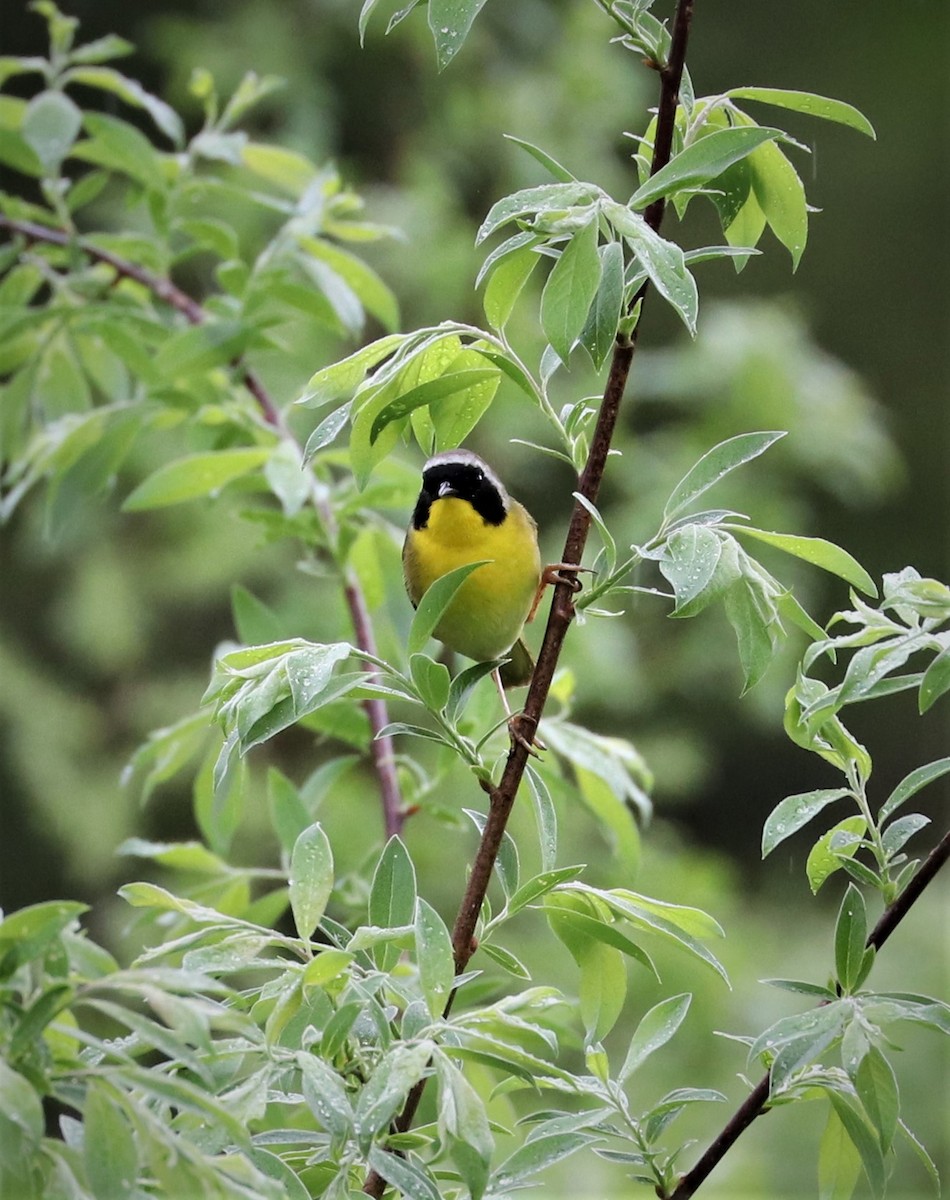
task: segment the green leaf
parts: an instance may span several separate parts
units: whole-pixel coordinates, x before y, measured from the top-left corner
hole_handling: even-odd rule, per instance
[[[304,467],[298,446],[289,439],[283,439],[274,450],[264,465],[264,477],[274,495],[280,502],[284,515],[290,518],[297,516],[313,496],[314,482],[312,474]]]
[[[874,139],[876,135],[871,124],[858,109],[842,101],[800,91],[749,86],[729,89],[725,94],[732,99],[749,99],[839,123],[855,129]]]
[[[824,539],[772,532],[738,524],[727,524],[723,527],[741,536],[747,535],[756,540],[773,546],[789,554],[804,560],[844,579],[855,587],[869,595],[877,596],[877,589],[869,574],[850,554],[836,545]]]
[[[664,522],[668,521],[691,504],[703,493],[736,468],[757,457],[786,434],[782,431],[741,434],[718,444],[698,461],[675,487],[664,509]]]
[[[595,368],[599,370],[613,349],[620,320],[624,291],[622,246],[617,242],[611,242],[599,249],[601,264],[601,278],[580,337],[581,342],[590,355]]]
[[[0,1114],[18,1128],[32,1148],[38,1147],[43,1136],[44,1126],[44,1117],[42,1103],[36,1092],[27,1079],[9,1066],[4,1060],[0,1057]]]
[[[940,1183],[938,1171],[931,1157],[919,1140],[901,1119],[898,1123],[898,1128],[914,1152],[920,1160],[933,1185],[935,1195],[939,1197],[940,1193]]]
[[[320,824],[315,822],[298,836],[291,855],[289,886],[290,903],[298,936],[306,940],[310,939],[324,913],[333,885],[333,858],[330,843]]]
[[[375,317],[384,328],[392,332],[399,324],[399,306],[395,295],[375,271],[361,259],[326,240],[313,237],[302,237],[299,242],[305,251],[331,268],[354,292],[365,309]]]
[[[17,965],[32,961],[80,915],[88,910],[89,906],[79,902],[61,901],[47,901],[30,906],[9,914],[0,923],[0,960],[4,959],[10,950],[14,950]]]
[[[757,577],[746,574],[727,589],[724,595],[724,606],[726,615],[735,632],[744,678],[743,692],[747,691],[760,680],[778,650],[781,629],[774,600]]]
[[[562,252],[549,275],[542,293],[540,314],[542,330],[563,363],[567,363],[573,346],[583,329],[601,278],[602,265],[597,251],[598,237],[598,223],[592,220],[575,234]]]
[[[529,142],[510,134],[504,134],[505,140],[510,141],[524,150],[533,158],[549,171],[554,178],[561,182],[573,182],[577,179],[572,173],[544,150]]]
[[[929,710],[932,705],[944,694],[950,689],[950,646],[941,651],[931,662],[928,666],[919,685],[918,708],[921,714]]]
[[[342,360],[318,371],[310,379],[304,394],[296,403],[310,407],[318,407],[347,395],[362,383],[370,369],[387,357],[407,341],[407,334],[391,334],[370,343]]]
[[[443,711],[449,699],[450,687],[450,674],[445,664],[435,661],[423,653],[415,653],[410,658],[410,673],[414,684],[424,705],[432,712],[437,714]]]
[[[230,869],[224,860],[210,850],[202,842],[193,841],[174,843],[156,842],[134,837],[124,840],[116,850],[117,854],[147,858],[175,870],[211,875],[221,875],[227,873]]]
[[[70,53],[69,58],[72,63],[98,63],[132,54],[135,49],[134,45],[125,39],[114,34],[108,34],[73,49]]]
[[[356,1132],[362,1146],[368,1146],[374,1136],[388,1127],[391,1120],[402,1106],[410,1090],[426,1073],[434,1048],[431,1042],[423,1041],[413,1045],[399,1044],[385,1054],[377,1064],[368,1082],[361,1091],[356,1110]]]
[[[67,71],[63,78],[63,82],[76,83],[106,91],[117,96],[128,104],[146,111],[157,126],[178,148],[184,143],[184,126],[176,111],[163,101],[145,90],[138,81],[129,78],[111,68],[99,66],[80,66]]]
[[[492,943],[480,942],[479,949],[511,975],[519,979],[530,980],[531,976],[526,966],[513,954],[509,951]]]
[[[55,174],[73,145],[82,125],[82,113],[73,101],[61,91],[47,91],[35,96],[27,106],[21,130],[23,138],[36,154],[48,174]]]
[[[623,1083],[638,1069],[647,1058],[671,1039],[683,1021],[691,1003],[692,995],[684,993],[662,1001],[649,1010],[640,1021],[632,1039],[624,1062],[617,1080]]]
[[[946,757],[917,768],[909,773],[894,789],[879,811],[878,819],[881,824],[895,812],[897,808],[928,784],[950,772],[950,757]]]
[[[678,528],[671,533],[666,543],[664,556],[657,564],[661,573],[673,587],[675,599],[673,615],[683,616],[692,615],[698,608],[690,608],[693,602],[703,594],[713,580],[723,552],[723,541],[714,531],[703,525],[691,524]]]
[[[876,1200],[883,1198],[886,1187],[886,1172],[882,1151],[876,1132],[864,1113],[855,1101],[841,1092],[832,1090],[827,1093],[837,1114],[858,1152],[873,1195]]]
[[[878,1048],[872,1044],[862,1058],[854,1078],[855,1089],[864,1109],[878,1132],[882,1150],[886,1153],[890,1150],[897,1131],[900,1111],[900,1101],[897,1082],[892,1067]]]
[[[335,1138],[345,1138],[351,1133],[353,1122],[353,1112],[344,1081],[330,1065],[314,1054],[301,1051],[294,1056],[301,1073],[302,1092],[308,1107],[320,1126]]]
[[[728,977],[721,963],[694,935],[694,931],[702,936],[714,932],[723,933],[717,923],[699,910],[659,902],[624,889],[608,890],[593,888],[581,883],[571,883],[563,886],[563,891],[588,895],[606,904],[611,911],[637,928],[655,934],[668,943],[691,954],[711,968],[728,984]]]
[[[398,836],[393,836],[386,844],[374,874],[369,897],[368,916],[371,924],[384,928],[404,926],[413,923],[416,906],[416,878],[413,863],[403,843]]]
[[[888,827],[883,836],[883,847],[889,858],[896,854],[912,836],[931,823],[929,818],[920,814],[911,814],[896,821]]]
[[[518,191],[502,198],[493,205],[479,229],[476,238],[476,244],[479,244],[504,224],[530,212],[560,211],[589,198],[600,190],[588,183],[576,182],[547,184]]]
[[[856,1186],[861,1170],[861,1158],[834,1108],[830,1106],[827,1122],[819,1146],[818,1168],[819,1200],[850,1200]]]
[[[434,38],[437,52],[438,67],[440,71],[444,69],[459,51],[476,17],[486,0],[429,0],[428,9],[428,24]]]
[[[776,143],[767,142],[754,151],[748,159],[752,173],[752,187],[755,198],[770,227],[777,238],[788,250],[792,259],[793,269],[797,267],[806,244],[808,225],[808,213],[804,189],[797,172]]]
[[[557,815],[550,792],[539,773],[529,766],[525,771],[526,781],[534,809],[539,841],[542,872],[554,869],[557,855]]]
[[[435,1060],[439,1085],[438,1108],[439,1132],[455,1139],[471,1148],[477,1161],[472,1163],[469,1156],[463,1155],[461,1162],[453,1155],[474,1200],[478,1200],[485,1188],[494,1145],[485,1104],[472,1085],[458,1068],[453,1065],[446,1055],[441,1055]]]
[[[441,1017],[451,991],[455,970],[454,956],[450,934],[440,916],[421,896],[417,901],[415,921],[416,953],[421,987],[432,1018]]]
[[[508,899],[507,908],[509,915],[513,915],[530,903],[547,893],[560,884],[574,880],[584,869],[582,864],[542,872],[526,882]]]
[[[89,1183],[96,1200],[126,1200],[135,1194],[138,1175],[138,1156],[132,1130],[114,1093],[102,1083],[94,1080],[88,1086],[83,1113],[84,1121],[83,1158]]]
[[[627,972],[623,952],[600,941],[592,941],[572,951],[580,968],[579,1005],[588,1045],[601,1041],[612,1030],[623,1011],[627,992]]]
[[[277,642],[280,638],[282,633],[282,623],[277,613],[242,585],[236,582],[231,588],[231,605],[233,619],[238,636],[245,645],[250,645]]]
[[[375,443],[383,429],[394,421],[401,420],[415,410],[423,407],[436,406],[440,408],[443,402],[452,401],[456,407],[477,412],[475,422],[489,405],[500,382],[501,374],[497,367],[477,367],[451,370],[435,379],[431,379],[407,390],[391,401],[375,415],[369,434],[370,444]],[[481,359],[473,350],[472,355]]]
[[[493,1174],[492,1181],[493,1192],[503,1194],[520,1182],[528,1179],[581,1149],[595,1139],[594,1135],[583,1133],[565,1132],[538,1137],[525,1143],[503,1162]]]
[[[807,1012],[783,1018],[764,1031],[751,1045],[748,1058],[750,1064],[761,1057],[771,1061],[770,1074],[770,1095],[776,1096],[793,1080],[800,1069],[820,1056],[825,1049],[842,1036],[852,1012],[842,1001],[834,1001]]]
[[[686,267],[683,251],[678,245],[661,237],[638,215],[624,209],[626,216],[620,224],[614,223],[623,234],[657,291],[675,310],[691,335],[695,335],[698,312],[698,293],[694,278]]]
[[[122,507],[124,511],[140,511],[172,505],[215,493],[232,481],[248,474],[264,464],[272,452],[269,447],[253,447],[193,454],[164,465],[143,481],[126,499]]]
[[[295,198],[300,198],[316,179],[317,169],[313,163],[303,155],[281,146],[249,142],[241,147],[241,160],[250,171]]]
[[[862,969],[867,935],[867,915],[863,896],[853,883],[849,883],[840,907],[835,930],[835,957],[837,977],[843,992],[850,995],[856,985]]]
[[[407,650],[410,655],[421,651],[452,602],[470,574],[484,564],[485,559],[477,562],[465,564],[448,572],[435,581],[427,590],[419,602],[409,632]]]
[[[587,941],[597,941],[613,948],[644,966],[659,982],[659,976],[654,964],[648,954],[621,932],[618,924],[591,916],[584,912],[564,905],[571,898],[560,895],[553,895],[546,899],[546,908],[551,912],[556,913],[559,926],[562,930],[568,930]]]
[[[419,1161],[387,1151],[378,1146],[373,1146],[368,1153],[368,1165],[383,1179],[397,1189],[398,1193],[410,1200],[440,1200],[441,1193],[438,1184],[426,1166]]]
[[[856,816],[845,819],[824,834],[810,851],[806,864],[806,873],[812,892],[816,893],[829,876],[842,867],[841,856],[854,856],[857,849],[857,840],[840,848],[832,850],[832,842],[838,834],[850,835],[857,839],[866,833],[866,823],[862,817]]]
[[[250,335],[249,328],[234,320],[215,320],[192,326],[173,334],[164,341],[154,359],[154,369],[161,376],[171,381],[183,380],[231,362],[245,351]]]
[[[806,824],[829,804],[851,794],[845,787],[837,789],[820,789],[787,797],[778,804],[767,819],[763,828],[762,841],[762,858],[766,857],[779,844]]]
[[[44,173],[44,166],[37,154],[19,133],[12,130],[0,127],[0,163],[21,173],[39,179]]]
[[[487,320],[494,330],[502,331],[510,317],[517,299],[538,262],[540,257],[533,247],[535,239],[529,235],[528,245],[506,256],[493,270],[484,294],[483,305]]]
[[[160,192],[166,188],[160,158],[152,144],[138,129],[126,122],[104,114],[85,111],[83,115],[83,125],[90,137],[74,144],[70,156],[125,175],[141,184],[149,191]]]
[[[755,126],[751,127],[735,127],[718,130],[699,138],[688,147],[673,157],[667,165],[653,175],[634,193],[629,202],[630,207],[636,210],[644,209],[655,200],[670,193],[694,188],[715,179],[731,165],[747,156],[757,147],[783,134],[779,129]]]

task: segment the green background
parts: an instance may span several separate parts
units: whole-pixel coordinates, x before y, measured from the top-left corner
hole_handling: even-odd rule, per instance
[[[789,116],[789,129],[813,151],[796,159],[816,214],[798,274],[770,236],[740,277],[727,263],[700,267],[700,335],[694,347],[656,302],[648,310],[603,507],[620,541],[647,536],[665,491],[713,441],[753,428],[790,428],[790,437],[715,500],[748,512],[759,526],[826,536],[846,546],[876,576],[912,563],[924,574],[946,577],[947,338],[946,310],[946,5],[926,0],[902,7],[697,1],[689,64],[698,95],[750,83],[815,91],[857,104],[878,130],[876,144],[847,129]],[[473,230],[496,197],[541,180],[539,168],[502,134],[540,143],[574,171],[624,198],[636,186],[623,129],[641,133],[657,81],[618,46],[607,45],[609,27],[589,0],[489,0],[458,60],[440,77],[421,9],[386,40],[378,19],[359,50],[356,0],[259,0],[130,5],[92,0],[70,6],[85,40],[114,30],[140,47],[124,68],[198,120],[186,87],[193,67],[208,66],[225,94],[248,68],[289,81],[254,117],[256,134],[337,162],[346,180],[366,196],[368,217],[400,227],[405,238],[367,248],[367,256],[399,295],[405,329],[446,318],[480,321]],[[117,885],[146,869],[113,850],[130,833],[169,839],[194,835],[188,787],[169,786],[143,812],[118,783],[121,766],[146,734],[196,707],[216,643],[233,636],[228,587],[235,578],[275,607],[294,634],[321,639],[327,614],[287,547],[266,547],[226,502],[151,515],[120,515],[115,498],[74,512],[53,539],[45,536],[42,496],[34,497],[1,532],[0,641],[0,901],[6,910],[57,895],[93,901],[97,934],[120,940],[125,913],[111,898]],[[754,982],[771,975],[823,977],[831,960],[831,924],[841,887],[813,902],[803,876],[808,834],[789,841],[762,868],[757,851],[763,817],[784,794],[838,782],[781,734],[781,699],[792,678],[790,656],[744,699],[730,630],[717,616],[668,622],[659,602],[638,600],[624,618],[573,629],[564,661],[576,672],[579,720],[634,741],[656,773],[656,820],[645,836],[638,890],[709,909],[728,930],[723,956],[737,990],[700,989],[686,1036],[667,1051],[656,1086],[718,1086],[738,1100],[742,1052],[708,1030],[751,1033],[789,1009],[789,999]],[[707,1187],[709,1196],[792,1196],[814,1192],[814,1152],[823,1117],[804,1106],[753,1129]],[[558,558],[573,485],[567,471],[508,439],[532,436],[533,415],[502,396],[472,440],[540,520],[545,556]],[[918,719],[909,698],[855,714],[853,727],[874,755],[877,800],[912,767],[946,753],[946,707]],[[889,945],[873,978],[875,986],[947,993],[946,881],[940,881]],[[943,1129],[950,1060],[931,1035],[908,1031],[900,1076],[908,1120],[950,1174]],[[456,899],[444,856],[470,853],[469,837],[423,813],[406,830],[424,891],[449,918]],[[378,838],[372,780],[357,778],[327,819],[354,868]],[[293,399],[310,373],[347,348],[327,343],[256,363],[279,400]],[[586,814],[566,811],[563,860],[596,862],[594,882],[627,884]],[[40,52],[42,21],[7,0],[0,31],[2,53]],[[776,564],[781,579],[796,579],[819,621],[848,603],[844,586]],[[326,753],[301,735],[279,741],[270,758],[299,779]],[[692,973],[670,961],[662,989],[631,986],[631,1021],[662,994],[696,987]],[[717,238],[711,218],[694,205],[682,230],[671,220],[663,232],[694,246]],[[618,1169],[576,1167],[560,1184],[624,1193]],[[549,939],[526,925],[520,953],[546,971]],[[240,852],[247,858],[273,856],[252,814]],[[916,1166],[902,1158],[894,1196],[924,1194]],[[522,301],[513,328],[525,345],[538,345],[530,302]],[[562,386],[564,400],[598,387],[579,366]],[[939,830],[947,793],[937,784],[922,800]],[[689,1118],[701,1143],[722,1123],[710,1110]],[[403,604],[394,555],[385,578],[391,608]],[[557,959],[560,986],[575,987],[570,962]],[[139,474],[162,457],[158,446],[142,452]],[[186,286],[208,284],[197,270]]]

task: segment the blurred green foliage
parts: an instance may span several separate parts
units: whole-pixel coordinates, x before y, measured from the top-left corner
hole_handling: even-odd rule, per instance
[[[791,15],[742,2],[727,15],[700,11],[690,69],[706,90],[747,80],[847,96],[872,116],[880,145],[822,129],[809,185],[819,207],[808,252],[794,281],[777,254],[751,263],[737,285],[730,264],[704,266],[700,337],[690,345],[666,314],[649,313],[631,387],[633,399],[609,474],[602,508],[619,541],[636,541],[651,530],[668,489],[713,442],[750,428],[788,428],[792,435],[718,497],[763,527],[821,534],[843,542],[876,574],[912,561],[924,572],[943,573],[945,491],[941,443],[946,367],[938,273],[919,271],[940,219],[931,140],[907,129],[934,131],[942,5],[921,6],[932,39],[869,13],[856,40],[851,18],[812,0]],[[186,109],[193,70],[208,67],[226,95],[248,68],[288,79],[258,110],[259,132],[319,161],[331,155],[368,200],[369,218],[402,231],[403,238],[366,247],[366,256],[399,297],[405,328],[445,318],[479,319],[472,231],[498,194],[538,181],[537,166],[502,134],[548,143],[573,170],[623,196],[637,183],[619,127],[653,102],[648,73],[630,76],[624,56],[593,33],[595,6],[575,3],[490,3],[449,76],[437,76],[428,31],[410,19],[388,40],[373,28],[359,52],[351,0],[140,6],[137,11],[100,1],[74,7],[89,37],[115,29],[139,45],[139,63],[170,101]],[[52,539],[45,497],[35,494],[3,529],[0,654],[1,901],[7,909],[58,894],[93,900],[104,937],[135,944],[114,888],[141,869],[113,852],[127,834],[170,840],[195,834],[189,791],[176,780],[141,810],[119,784],[121,768],[148,733],[196,707],[215,645],[234,636],[230,589],[235,579],[278,612],[283,632],[329,642],[347,623],[335,589],[299,567],[294,549],[241,520],[230,503],[122,515],[111,500],[59,510]],[[689,1020],[697,1040],[678,1039],[643,1084],[656,1092],[680,1079],[740,1095],[730,1081],[745,1057],[708,1031],[760,1029],[787,1010],[785,996],[749,982],[769,975],[806,975],[829,957],[831,913],[807,903],[799,843],[791,843],[788,880],[757,873],[761,820],[780,795],[828,784],[804,755],[775,734],[790,673],[781,660],[743,701],[730,632],[717,614],[678,624],[645,597],[620,621],[591,620],[573,632],[565,661],[578,680],[577,709],[587,725],[634,740],[657,777],[657,819],[646,838],[637,888],[707,908],[732,932],[721,953],[737,988],[729,1000],[673,961],[662,963],[665,994],[687,986],[697,994]],[[544,555],[557,558],[572,485],[568,469],[508,440],[540,436],[537,415],[512,392],[473,441],[541,522]],[[711,1196],[797,1196],[813,1190],[813,1155],[777,1153],[756,1128],[707,1190]],[[929,952],[942,901],[936,888],[881,958],[879,985],[939,991],[947,960]],[[431,903],[446,912],[457,899],[448,853],[465,862],[473,837],[440,811],[410,821],[406,838]],[[339,860],[356,872],[377,840],[378,804],[372,779],[357,769],[320,810]],[[252,357],[269,390],[284,403],[348,343],[302,329]],[[873,744],[883,789],[945,737],[945,716],[918,722],[858,718],[862,738]],[[948,1170],[938,1106],[927,1101],[947,1063],[920,1034],[907,1034],[908,1121]],[[372,587],[405,629],[397,547],[406,506],[392,510]],[[251,864],[272,860],[261,761],[237,855]],[[268,751],[268,762],[303,780],[326,751],[293,732]],[[581,812],[561,810],[572,861],[603,862],[601,835]],[[169,439],[138,448],[120,482],[122,495],[168,457]],[[820,615],[845,604],[844,589],[802,569],[799,583]],[[40,22],[19,6],[5,53],[41,43]],[[789,1145],[818,1142],[820,1119],[803,1112],[784,1132]],[[598,388],[578,366],[558,384],[563,401]],[[181,265],[181,283],[200,291],[211,282],[201,257]],[[513,337],[535,339],[529,302],[513,318]],[[551,952],[526,933],[516,950],[528,963]],[[236,218],[251,241],[263,219],[250,209]],[[596,1182],[585,1166],[584,1188],[607,1194],[611,1168]],[[638,1011],[660,998],[652,983],[639,984]],[[704,1139],[709,1114],[684,1117]],[[573,968],[565,951],[561,970],[568,990]],[[815,30],[805,57],[799,30]],[[565,1167],[565,1193],[578,1187]]]

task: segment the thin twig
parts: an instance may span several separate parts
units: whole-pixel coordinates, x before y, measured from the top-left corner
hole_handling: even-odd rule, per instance
[[[206,322],[208,314],[204,307],[166,277],[156,274],[97,245],[89,237],[76,236],[62,230],[0,214],[0,227],[34,242],[78,249],[90,257],[111,267],[118,276],[137,282],[196,326]],[[387,706],[381,698],[363,700],[371,732],[370,751],[379,784],[386,837],[400,833],[405,820],[405,811],[396,769],[392,738],[379,735],[389,722]],[[357,646],[373,656],[377,653],[375,638],[364,594],[354,573],[343,567],[344,592]],[[302,452],[298,441],[288,428],[282,414],[257,374],[238,360],[242,382],[254,399],[265,422],[281,436],[291,442]],[[331,507],[315,490],[313,500],[322,524],[330,531],[335,523]]]
[[[679,1181],[668,1200],[687,1200],[692,1197],[742,1133],[767,1109],[770,1087],[770,1075],[766,1074],[749,1094],[694,1166]],[[866,940],[866,946],[879,950],[906,916],[923,891],[950,858],[950,832],[948,832],[929,855],[900,896],[886,909]]]
[[[522,715],[522,729],[527,731],[523,742],[514,740],[499,784],[490,791],[489,811],[464,895],[451,933],[457,975],[464,971],[475,950],[475,929],[504,833],[528,761],[530,741],[541,719],[565,637],[574,617],[573,592],[570,583],[559,583],[555,589],[545,632]],[[587,461],[579,478],[577,491],[591,504],[596,503],[637,340],[636,330],[628,337],[618,335]],[[656,146],[666,145],[666,158],[656,150],[650,173],[660,170],[668,161],[694,0],[679,0],[674,23],[669,64],[661,70],[661,93]],[[588,507],[576,500],[560,561],[580,565],[592,519]],[[411,1125],[426,1084],[425,1078],[413,1088],[393,1128],[404,1133]],[[379,1199],[387,1183],[376,1171],[369,1171],[362,1192]],[[664,217],[662,206],[644,214],[655,231]],[[447,1016],[456,995],[452,992],[445,1010]]]

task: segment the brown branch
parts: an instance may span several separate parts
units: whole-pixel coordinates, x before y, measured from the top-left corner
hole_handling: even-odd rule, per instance
[[[206,322],[208,314],[204,307],[166,277],[156,274],[97,245],[90,239],[34,222],[16,219],[0,214],[0,227],[28,240],[67,248],[75,247],[90,257],[111,267],[119,277],[137,282],[196,326]],[[395,765],[393,742],[388,736],[378,736],[389,722],[386,704],[382,699],[368,699],[362,702],[371,728],[370,751],[379,783],[386,838],[399,833],[406,818]],[[343,569],[344,591],[357,646],[371,655],[376,655],[376,644],[365,596],[354,573]],[[238,360],[242,382],[254,399],[265,422],[278,433],[301,449],[298,441],[288,428],[279,409],[256,373]],[[314,504],[325,527],[332,530],[335,522],[330,505],[314,494]]]
[[[33,222],[12,218],[0,213],[0,227],[22,236],[31,242],[40,242],[67,248],[76,247],[91,257],[112,267],[119,276],[133,280],[144,286],[155,296],[186,317],[191,324],[197,325],[206,321],[207,315],[203,307],[189,295],[165,277],[153,273],[97,245],[88,238]]]
[[[687,1200],[692,1197],[742,1133],[767,1109],[770,1079],[767,1073],[747,1097],[694,1166],[679,1181],[668,1200]],[[950,832],[948,832],[929,855],[900,896],[886,909],[866,940],[866,946],[879,950],[906,916],[923,891],[950,858]]]
[[[464,971],[475,950],[475,929],[505,830],[528,760],[528,745],[513,741],[499,785],[490,791],[489,812],[451,935],[457,975]],[[588,457],[576,489],[591,505],[596,503],[636,345],[636,328],[630,337],[618,335]],[[574,618],[573,591],[568,582],[556,585],[544,635],[522,714],[525,743],[530,743],[542,715],[566,634]],[[661,94],[656,145],[650,174],[666,166],[672,145],[673,128],[694,0],[678,0],[669,63],[661,70]],[[564,564],[581,564],[591,521],[590,511],[579,501],[575,501],[561,559]],[[425,1087],[425,1078],[413,1088],[393,1128],[402,1133],[410,1127]],[[362,1192],[379,1199],[387,1183],[376,1171],[369,1171]],[[665,208],[653,205],[644,216],[653,229],[658,230]],[[455,997],[453,992],[444,1011],[448,1015]]]

